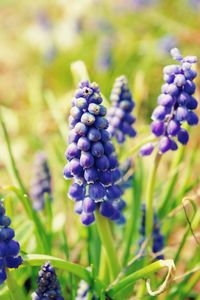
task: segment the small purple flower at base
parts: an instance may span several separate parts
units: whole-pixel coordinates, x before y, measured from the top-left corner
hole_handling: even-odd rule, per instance
[[[20,246],[18,242],[14,240],[13,239],[14,235],[14,230],[8,226],[12,223],[11,222],[10,218],[5,215],[5,210],[3,204],[3,203],[0,199],[0,284],[2,284],[7,278],[6,272],[6,268],[18,268],[22,263],[22,259],[20,255],[19,254],[20,250]]]
[[[117,142],[121,144],[125,142],[126,136],[135,137],[136,133],[135,129],[132,126],[136,119],[131,115],[133,109],[135,105],[130,91],[128,87],[128,82],[125,76],[119,76],[115,81],[112,92],[110,98],[111,98],[112,106],[108,111],[108,117],[109,125],[108,130],[112,136],[116,138]]]
[[[197,74],[192,68],[192,65],[197,62],[197,58],[194,56],[188,56],[184,58],[176,47],[171,52],[172,57],[179,62],[179,64],[166,66],[163,70],[165,83],[160,90],[162,90],[161,94],[158,98],[158,106],[153,110],[152,117],[153,121],[151,125],[151,130],[154,135],[159,138],[157,145],[160,154],[163,154],[170,150],[174,151],[178,149],[178,142],[183,145],[187,145],[189,138],[189,134],[182,126],[186,121],[188,125],[193,126],[197,125],[199,121],[198,117],[194,111],[197,107],[198,103],[196,99],[192,95],[194,94],[196,87],[193,81]],[[143,146],[140,150],[140,155],[150,155],[154,148],[149,144]]]
[[[47,263],[46,263],[42,266],[38,276],[37,284],[38,286],[36,290],[32,295],[32,300],[46,300],[50,299],[59,300],[64,300],[64,299],[61,294],[60,284],[59,283],[54,269],[48,261]]]
[[[78,286],[77,293],[75,300],[87,300],[88,298],[88,293],[90,290],[90,288],[88,284],[83,280],[81,280]],[[90,299],[93,300],[97,300],[97,298],[95,294],[95,292]]]
[[[38,211],[43,209],[45,205],[45,194],[48,194],[51,200],[53,199],[52,194],[52,184],[51,175],[48,163],[47,158],[44,152],[38,152],[35,157],[33,164],[33,174],[31,179],[30,188],[30,194],[33,201],[33,208]],[[69,176],[66,168],[65,172],[65,176]]]
[[[69,197],[75,201],[75,212],[81,216],[81,220],[84,225],[88,226],[95,221],[94,213],[96,209],[101,212],[101,206],[108,203],[111,210],[118,209],[120,213],[115,215],[120,218],[122,209],[115,208],[115,203],[121,196],[121,191],[116,182],[121,176],[118,169],[119,163],[115,153],[115,149],[111,141],[111,136],[108,130],[108,120],[104,117],[106,114],[106,108],[101,104],[103,100],[101,96],[99,88],[97,84],[86,81],[82,81],[79,86],[72,101],[72,107],[70,111],[69,124],[70,122],[69,138],[68,140],[69,144],[66,151],[66,158],[68,162],[64,169],[64,177],[68,179],[72,178],[73,182],[70,187],[68,193]],[[101,213],[111,219],[111,215],[109,210],[106,215],[105,208]],[[123,103],[127,111],[131,109],[131,104]],[[133,122],[133,118],[129,118],[130,123]]]
[[[164,259],[164,256],[159,254],[160,255],[156,255],[156,253],[162,251],[164,247],[164,239],[162,234],[161,233],[161,227],[157,216],[155,212],[154,213],[153,227],[152,238],[153,242],[152,247],[152,251],[156,256],[156,258],[157,260],[162,259]],[[141,238],[139,242],[139,246],[140,248],[145,239],[146,233],[145,234],[146,218],[146,206],[144,205],[143,204],[142,209],[141,224],[139,232],[140,232],[141,236]]]

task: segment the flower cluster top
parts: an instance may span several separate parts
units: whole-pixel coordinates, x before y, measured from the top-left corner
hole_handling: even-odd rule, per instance
[[[51,175],[46,155],[42,152],[38,152],[34,160],[33,167],[33,175],[31,181],[30,193],[33,200],[33,206],[35,210],[40,210],[44,208],[45,202],[45,193],[49,194],[50,198],[52,198],[51,177]]]
[[[61,294],[60,284],[59,283],[54,269],[50,263],[46,262],[42,267],[40,271],[39,272],[38,280],[37,281],[38,285],[37,289],[32,295],[32,300],[50,300],[48,299],[57,300],[64,300],[64,299]]]
[[[20,255],[19,256],[20,247],[19,243],[13,239],[15,235],[15,233],[13,229],[9,227],[11,223],[11,221],[9,217],[5,215],[5,211],[2,200],[1,202],[0,200],[0,284],[1,284],[5,281],[7,277],[6,272],[6,268],[18,268],[22,263],[22,259]]]
[[[161,89],[161,93],[158,98],[158,105],[154,110],[152,116],[153,121],[151,125],[151,130],[154,135],[159,138],[158,148],[161,155],[169,150],[177,150],[178,146],[177,141],[183,145],[187,144],[189,137],[188,131],[181,126],[186,122],[189,126],[197,125],[198,121],[198,117],[194,111],[197,108],[198,102],[193,96],[195,92],[196,87],[193,81],[197,75],[196,71],[192,69],[192,65],[197,62],[197,58],[194,56],[188,56],[183,58],[178,49],[175,48],[171,50],[171,54],[174,59],[180,63],[178,64],[165,66],[163,70],[165,83]],[[141,155],[150,155],[156,145],[149,143],[142,147],[140,151]]]
[[[75,212],[81,214],[82,224],[89,225],[95,221],[94,213],[97,208],[102,215],[114,221],[121,221],[121,211],[124,206],[121,201],[122,191],[118,183],[121,178],[121,173],[118,167],[119,163],[116,155],[114,147],[111,141],[111,137],[108,131],[108,121],[105,117],[106,113],[106,108],[101,104],[103,100],[101,96],[99,88],[97,84],[85,81],[81,82],[73,100],[69,118],[69,144],[66,151],[66,157],[68,162],[64,169],[64,178],[73,178],[73,183],[70,187],[69,192],[69,197],[76,201],[75,208]]]
[[[121,76],[116,79],[111,93],[111,97],[112,107],[108,110],[108,114],[109,126],[108,130],[111,134],[112,137],[115,137],[118,143],[124,143],[126,136],[135,137],[136,133],[135,129],[132,126],[135,121],[135,117],[131,114],[135,104],[133,100],[132,95],[129,89],[128,84],[127,78],[125,76]]]

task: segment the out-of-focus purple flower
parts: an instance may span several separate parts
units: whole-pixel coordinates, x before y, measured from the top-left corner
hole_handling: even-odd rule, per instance
[[[101,72],[105,72],[106,71],[111,67],[112,63],[112,51],[113,41],[111,37],[109,36],[103,36],[105,37],[101,38],[97,46],[97,50],[96,65],[96,69]]]
[[[155,212],[154,213],[153,228],[152,237],[153,241],[152,248],[152,252],[156,255],[157,252],[161,252],[163,250],[164,246],[164,238],[162,234],[161,233],[161,227],[157,216]],[[142,209],[141,225],[140,230],[141,238],[139,242],[139,246],[140,248],[145,239],[146,234],[145,233],[146,215],[146,206],[144,205],[143,204]],[[164,259],[164,257],[162,254],[158,254],[156,257],[156,259]]]
[[[75,300],[87,300],[88,298],[88,293],[90,289],[89,285],[83,280],[81,280],[78,287],[77,292],[77,294]],[[94,295],[93,294],[91,300],[97,300],[97,297]]]
[[[15,235],[15,233],[13,229],[9,227],[11,223],[11,221],[9,217],[5,215],[5,211],[4,206],[2,201],[0,199],[0,284],[1,284],[7,279],[6,270],[8,268],[18,268],[22,263],[22,259],[20,255],[19,254],[20,250],[20,246],[18,242],[13,239]]]
[[[46,262],[42,267],[40,271],[39,271],[37,283],[38,286],[36,290],[32,295],[32,300],[45,300],[51,299],[60,300],[64,300],[64,299],[61,294],[60,284],[59,283],[54,269],[49,262]]]
[[[175,36],[171,34],[167,34],[163,36],[158,40],[157,46],[158,50],[158,51],[163,53],[164,54],[169,54],[171,49],[177,47],[178,43],[176,36]]]
[[[44,208],[45,204],[45,194],[46,194],[50,195],[49,196],[51,200],[52,198],[51,175],[46,155],[44,152],[40,152],[36,154],[33,164],[33,174],[31,180],[30,189],[30,193],[31,197],[33,200],[33,206],[35,210],[41,210]]]
[[[133,123],[136,121],[132,114],[133,109],[135,105],[130,90],[129,90],[127,78],[125,76],[121,76],[116,79],[110,96],[112,104],[111,108],[108,111],[108,115],[107,117],[109,122],[109,126],[108,130],[113,138],[114,136],[118,143],[124,143],[126,136],[135,137],[136,133],[135,129],[133,127]]]
[[[108,121],[105,117],[106,113],[106,109],[102,104],[102,99],[98,85],[87,81],[81,81],[79,88],[75,93],[72,103],[69,119],[69,144],[65,154],[68,162],[64,169],[64,177],[67,179],[73,178],[73,182],[69,189],[69,197],[76,202],[75,208],[75,212],[81,214],[82,223],[87,226],[95,221],[94,213],[96,209],[104,216],[116,222],[122,219],[121,208],[121,197],[123,192],[118,183],[119,179],[117,173],[120,174],[118,167],[119,163],[115,153],[115,149],[111,141],[111,137],[108,131]]]
[[[188,0],[188,3],[191,8],[195,11],[199,11],[200,9],[200,0]]]
[[[161,89],[161,93],[158,98],[158,106],[153,110],[152,117],[153,121],[151,124],[151,130],[154,135],[160,139],[157,144],[160,155],[170,150],[174,151],[178,149],[178,142],[185,146],[189,139],[189,135],[186,129],[182,128],[183,123],[188,123],[188,125],[193,126],[198,124],[198,117],[194,112],[198,104],[197,100],[193,97],[196,87],[195,83],[193,81],[198,74],[192,69],[192,65],[197,62],[197,58],[194,56],[188,56],[184,58],[176,47],[171,52],[172,57],[179,62],[179,64],[166,66],[163,70],[165,82]],[[151,144],[143,146],[140,151],[141,155],[150,155],[152,152],[155,145]]]

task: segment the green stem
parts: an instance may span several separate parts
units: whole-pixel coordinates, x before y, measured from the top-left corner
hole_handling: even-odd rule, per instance
[[[18,286],[17,282],[16,281],[10,271],[7,269],[6,271],[7,275],[7,279],[6,281],[9,291],[10,296],[12,300],[26,300],[26,298],[22,288]]]
[[[117,255],[115,249],[114,245],[114,241],[112,235],[108,219],[104,217],[97,211],[96,214],[96,222],[100,237],[106,254],[109,267],[110,274],[113,280],[116,278],[120,270],[120,264],[119,264]]]
[[[178,170],[171,178],[171,179],[168,184],[163,198],[162,204],[159,210],[159,214],[160,218],[164,217],[169,211],[173,204],[171,200],[170,202],[170,198],[173,193],[175,187],[179,174]],[[175,157],[172,163],[171,168],[172,172],[176,169],[177,169],[183,159],[185,148],[184,146],[179,146],[179,148]]]
[[[99,272],[98,277],[99,279],[107,284],[109,283],[109,270],[107,270],[107,257],[103,246],[101,249],[100,263],[99,266]]]
[[[146,236],[148,239],[151,235],[153,226],[153,207],[154,191],[155,187],[156,179],[157,172],[160,160],[162,156],[158,153],[155,158],[155,159],[152,170],[151,171],[147,187],[146,202]]]
[[[138,279],[147,278],[149,275],[150,274],[154,273],[162,269],[163,267],[162,261],[160,260],[157,261],[143,268],[124,278],[118,283],[117,284],[110,287],[107,292],[108,296],[112,298],[113,299],[115,299],[115,296],[123,289],[134,284]]]
[[[13,179],[14,177],[19,187],[24,194],[26,194],[26,190],[22,181],[18,170],[16,165],[14,157],[12,152],[11,145],[7,129],[2,117],[1,112],[0,113],[0,121],[1,125],[5,140],[7,149],[8,151],[9,157],[11,168],[11,170],[13,174]]]

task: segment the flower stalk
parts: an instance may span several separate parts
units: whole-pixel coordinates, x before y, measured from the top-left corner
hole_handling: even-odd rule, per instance
[[[99,233],[107,258],[107,260],[109,267],[109,269],[112,280],[114,280],[117,276],[120,271],[120,265],[118,261],[118,256],[117,258],[116,252],[114,247],[114,243],[110,227],[108,220],[104,217],[97,211],[96,212],[96,222]]]

